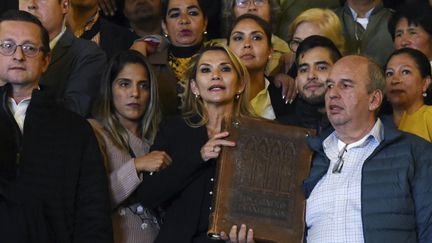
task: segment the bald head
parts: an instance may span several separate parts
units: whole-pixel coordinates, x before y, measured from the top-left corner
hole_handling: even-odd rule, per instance
[[[325,96],[326,110],[329,120],[335,129],[346,137],[356,138],[362,134],[375,123],[375,114],[381,104],[383,96],[382,88],[376,88],[384,85],[379,84],[382,83],[385,85],[384,76],[380,67],[368,58],[360,56],[346,56],[337,61],[332,68],[327,83],[327,91]]]
[[[379,90],[384,93],[385,85],[385,77],[383,72],[380,66],[375,62],[369,58],[362,56],[354,55],[350,55],[342,58],[338,61],[334,65],[333,69],[338,68],[344,69],[346,73],[350,72],[351,73],[363,80],[366,84],[367,90],[369,94],[375,90]]]

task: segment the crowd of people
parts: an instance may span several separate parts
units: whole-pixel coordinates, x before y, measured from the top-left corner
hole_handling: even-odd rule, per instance
[[[304,242],[432,242],[432,1],[420,0],[393,1],[370,0],[322,1],[252,0],[19,0],[0,3],[0,237],[2,242],[74,242],[157,243],[256,242],[253,227],[244,224],[232,225],[229,232],[221,232],[217,241],[207,235],[212,205],[217,160],[223,148],[237,146],[222,125],[239,117],[253,117],[317,130],[317,135],[307,138],[310,149],[314,152],[309,176],[304,178],[305,212]]]

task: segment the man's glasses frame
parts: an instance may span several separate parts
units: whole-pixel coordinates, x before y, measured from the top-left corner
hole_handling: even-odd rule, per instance
[[[35,57],[39,52],[45,50],[41,47],[39,47],[34,44],[30,43],[19,44],[19,45],[12,41],[7,40],[5,41],[0,41],[0,54],[4,55],[5,56],[12,56],[16,51],[19,46],[26,57]]]
[[[257,7],[259,7],[264,6],[267,2],[268,4],[268,0],[236,0],[235,3],[239,8],[247,8],[252,3]]]

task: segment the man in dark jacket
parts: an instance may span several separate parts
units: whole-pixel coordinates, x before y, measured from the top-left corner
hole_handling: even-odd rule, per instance
[[[285,124],[316,129],[318,134],[330,126],[327,117],[325,113],[324,96],[326,89],[325,83],[330,72],[331,68],[336,61],[341,58],[341,54],[332,41],[325,37],[315,35],[309,37],[302,41],[297,50],[296,55],[297,74],[296,79],[298,95],[292,104],[287,105],[283,108],[290,110],[283,116],[276,119]]]
[[[432,145],[419,137],[398,131],[391,127],[385,125],[376,117],[376,113],[382,102],[385,79],[380,67],[369,59],[358,56],[346,56],[334,64],[327,82],[327,91],[325,97],[327,115],[335,131],[329,135],[322,134],[319,138],[310,139],[310,146],[316,152],[309,177],[305,180],[304,185],[307,200],[306,209],[307,242],[432,242]]]
[[[112,231],[107,179],[98,145],[91,128],[85,119],[57,105],[54,100],[38,82],[43,72],[47,69],[50,59],[49,37],[39,20],[27,12],[12,10],[0,16],[0,79],[5,81],[6,85],[0,88],[0,179],[8,184],[8,190],[19,198],[25,198],[30,202],[35,201],[30,206],[42,205],[34,209],[42,213],[47,224],[45,228],[38,224],[39,229],[47,229],[51,241],[43,242],[60,242],[64,243],[75,242],[112,242]],[[25,235],[27,228],[16,229]]]
[[[101,77],[106,64],[106,54],[96,44],[90,41],[76,38],[70,30],[65,27],[65,16],[69,9],[70,5],[69,0],[49,0],[39,1],[19,0],[19,9],[30,13],[38,18],[49,33],[52,56],[49,67],[40,80],[40,84],[47,86],[54,92],[56,100],[62,103],[62,105],[72,111],[85,117],[89,115],[93,102],[99,91]]]
[[[346,43],[347,54],[367,55],[382,66],[384,65],[388,57],[394,50],[391,37],[388,31],[386,31],[389,19],[392,13],[391,13],[390,9],[384,7],[382,0],[347,0],[344,6],[337,9],[336,13],[340,19]]]

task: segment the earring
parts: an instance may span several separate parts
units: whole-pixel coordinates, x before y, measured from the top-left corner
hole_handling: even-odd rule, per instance
[[[195,93],[194,92],[195,99],[198,99],[199,98],[199,94]]]
[[[422,96],[423,94],[423,97],[427,97],[427,92],[423,92]]]
[[[240,93],[238,93],[235,95],[235,99],[238,100],[240,97]]]
[[[165,33],[164,35],[167,39],[168,38],[168,34]]]
[[[205,35],[207,35],[208,32],[206,30],[202,33]]]

